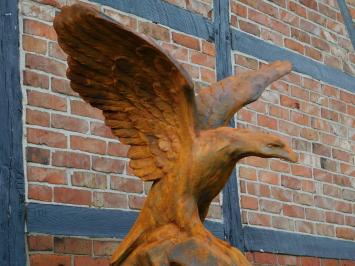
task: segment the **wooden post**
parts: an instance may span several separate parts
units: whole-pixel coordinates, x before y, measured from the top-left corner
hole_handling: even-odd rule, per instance
[[[14,0],[2,0],[0,3],[0,119],[1,123],[0,138],[0,246],[0,265],[26,265],[26,260],[24,222],[25,213],[24,204],[24,182],[22,148],[22,99],[20,82],[19,61],[18,1]]]
[[[229,0],[214,0],[214,25],[216,53],[216,58],[217,80],[221,80],[233,74],[231,58],[231,35],[229,23]],[[244,249],[241,216],[239,201],[238,185],[236,171],[234,170],[230,178],[223,191],[223,218],[225,237],[232,245],[242,250]],[[230,123],[230,127],[235,127],[235,122],[233,118]]]

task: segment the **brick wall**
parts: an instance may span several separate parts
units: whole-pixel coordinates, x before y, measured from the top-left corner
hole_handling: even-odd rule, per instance
[[[355,2],[352,0],[346,0],[346,3],[348,7],[350,15],[351,15],[353,22],[354,24],[355,22]]]
[[[355,219],[354,134],[355,96],[345,88],[337,88],[308,76],[293,72],[267,89],[260,100],[239,112],[237,116],[239,127],[246,127],[278,134],[290,142],[299,155],[299,163],[291,164],[278,160],[267,160],[251,157],[245,160],[238,166],[240,196],[243,224],[351,240],[355,240]],[[58,46],[52,24],[55,13],[64,5],[79,2],[72,0],[20,0],[22,90],[24,98],[24,143],[27,193],[25,201],[97,208],[139,210],[149,189],[150,183],[144,183],[132,175],[126,156],[128,147],[119,143],[104,124],[101,112],[84,103],[71,89],[65,76],[66,66],[66,56]],[[354,75],[355,71],[355,54],[343,24],[341,15],[335,0],[311,1],[302,0],[298,1],[281,0],[267,1],[231,0],[231,25],[253,35]],[[216,81],[214,44],[114,9],[84,1],[134,30],[149,35],[180,61],[193,78],[197,89]],[[30,265],[105,265],[120,239],[96,239],[33,234],[29,234],[27,238]],[[336,261],[256,253],[247,256],[256,265],[354,265],[348,261]],[[212,19],[212,0],[165,0],[170,3]],[[258,69],[264,62],[250,56],[234,51],[232,57],[235,74],[249,69]],[[222,221],[221,199],[217,198],[210,207],[209,218]]]

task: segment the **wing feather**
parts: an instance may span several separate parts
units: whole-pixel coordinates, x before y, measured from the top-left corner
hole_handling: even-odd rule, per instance
[[[54,27],[58,35],[58,43],[68,55],[68,67],[67,75],[71,82],[72,87],[82,98],[93,106],[103,110],[106,125],[110,127],[115,135],[125,144],[131,145],[127,155],[131,158],[130,165],[136,175],[145,180],[158,180],[168,173],[172,174],[179,168],[176,164],[183,163],[178,158],[188,158],[187,156],[179,157],[191,147],[195,126],[195,108],[193,84],[189,76],[179,64],[153,42],[142,35],[135,33],[116,22],[94,10],[80,5],[62,8],[61,13],[55,17]]]

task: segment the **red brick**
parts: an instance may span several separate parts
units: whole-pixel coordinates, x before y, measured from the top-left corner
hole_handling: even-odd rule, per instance
[[[248,213],[248,219],[250,224],[255,225],[267,226],[271,226],[271,216],[269,215],[258,213]]]
[[[280,161],[281,160],[273,160],[270,162],[270,166],[271,170],[283,173],[289,173],[290,171],[290,167],[288,163]]]
[[[264,264],[277,265],[277,259],[276,254],[266,253],[257,252],[255,253],[254,254],[254,259],[256,263]]]
[[[312,176],[312,169],[308,167],[306,167],[302,165],[298,165],[292,164],[291,166],[292,174],[297,176],[301,176],[311,178]]]
[[[312,147],[313,153],[324,156],[329,157],[331,156],[331,148],[327,146],[323,145],[319,143],[312,143]]]
[[[77,115],[88,117],[101,120],[104,120],[104,117],[102,111],[93,107],[89,104],[82,101],[74,100],[72,100],[71,103],[71,113]]]
[[[63,151],[55,151],[53,154],[52,160],[52,164],[55,166],[66,167],[70,168],[89,169],[90,167],[90,158],[88,155],[79,153]]]
[[[327,223],[331,223],[335,224],[340,225],[344,224],[345,218],[344,220],[344,216],[345,215],[334,212],[326,212],[325,215],[325,220]]]
[[[48,165],[50,160],[50,152],[49,150],[35,147],[27,147],[26,150],[26,158],[27,162],[30,162],[43,164]]]
[[[52,188],[45,186],[28,184],[28,198],[31,199],[50,202],[52,201]]]
[[[91,188],[95,188],[106,189],[107,187],[107,180],[106,175],[98,174],[90,172],[74,172],[71,178],[72,184],[73,186],[77,186]]]
[[[67,255],[67,256],[62,255],[48,254],[30,254],[30,265],[33,266],[71,266],[71,256]]]
[[[334,201],[333,199],[320,196],[316,195],[315,198],[315,205],[321,208],[326,209],[332,209],[334,205]]]
[[[247,189],[249,194],[261,197],[270,197],[270,190],[269,186],[264,184],[258,183],[254,183],[248,182],[247,185]]]
[[[297,263],[297,257],[288,255],[284,255],[278,254],[277,256],[278,260],[278,264],[281,265],[296,265]]]
[[[60,47],[58,44],[59,43],[50,42],[49,45],[49,56],[63,61],[67,60],[67,56],[64,52]]]
[[[323,184],[323,194],[326,195],[334,197],[338,197],[339,199],[340,193],[340,189],[337,187],[333,185],[325,184]]]
[[[28,128],[27,131],[27,141],[30,143],[41,145],[45,145],[50,147],[61,148],[66,148],[67,146],[67,139],[65,135],[61,133],[42,129]]]
[[[82,254],[80,255],[92,254],[92,242],[91,240],[75,238],[63,237],[55,237],[54,240],[54,250],[56,253],[73,254]]]
[[[322,261],[321,265],[324,266],[339,266],[339,261],[335,259],[322,259]]]
[[[337,227],[336,230],[336,236],[340,238],[348,239],[349,240],[355,240],[355,230],[351,228],[345,227]]]
[[[89,130],[89,126],[87,121],[80,119],[68,116],[56,114],[52,114],[51,119],[51,127],[60,129],[64,129],[70,131],[85,133]]]
[[[202,40],[202,52],[206,54],[214,57],[216,54],[215,48],[214,44],[206,41]]]
[[[36,87],[44,89],[48,89],[49,87],[49,80],[48,76],[35,72],[29,70],[25,70],[24,72],[23,70],[23,84],[29,86]]]
[[[291,98],[287,96],[281,95],[280,98],[280,102],[282,106],[283,104],[283,106],[295,109],[300,109],[300,102],[298,100]]]
[[[290,219],[285,217],[273,216],[272,219],[272,227],[279,229],[290,231],[294,231],[294,219]]]
[[[302,6],[297,3],[290,1],[289,4],[289,9],[299,15],[299,16],[306,17],[306,9]]]
[[[71,149],[75,150],[79,150],[98,154],[105,154],[106,152],[106,142],[98,139],[84,137],[76,136],[71,136],[70,139],[70,145]]]
[[[347,162],[351,162],[351,153],[342,151],[337,149],[332,149],[332,156],[335,160],[336,159]]]
[[[297,190],[301,189],[301,181],[299,179],[288,176],[282,175],[281,178],[281,182],[282,186],[292,189],[296,189]]]
[[[119,176],[111,176],[111,186],[110,184],[111,189],[125,192],[136,193],[142,193],[143,191],[143,185],[142,181],[135,179],[130,178],[126,178]]]
[[[257,180],[256,170],[252,168],[246,167],[242,167],[242,165],[239,169],[239,177],[246,179],[253,180]]]
[[[259,26],[253,23],[252,23],[245,21],[239,20],[239,26],[242,31],[247,32],[256,36],[260,36],[260,30]]]
[[[47,127],[49,126],[50,117],[48,113],[39,111],[37,110],[26,109],[26,122],[27,124],[36,125]]]
[[[288,135],[298,137],[300,134],[300,127],[294,124],[281,120],[280,122],[279,120],[279,131],[282,132],[286,133]]]
[[[129,195],[128,200],[129,201],[128,204],[130,209],[132,209],[141,210],[144,204],[146,198],[143,196],[133,195]]]
[[[108,158],[98,157],[93,157],[92,160],[92,169],[97,171],[111,173],[123,173],[125,165],[125,162],[121,160],[112,159]]]
[[[248,209],[257,210],[258,208],[258,200],[257,198],[244,195],[241,195],[241,207],[244,209]]]
[[[53,238],[52,236],[44,235],[30,235],[27,237],[28,249],[31,251],[52,251],[53,249]]]
[[[314,59],[317,60],[321,61],[323,57],[321,52],[311,47],[307,46],[305,48],[305,55]]]
[[[74,259],[74,266],[105,266],[109,265],[110,261],[110,259],[108,258],[95,258],[84,256],[75,256]]]
[[[68,80],[52,77],[51,82],[51,89],[54,93],[55,92],[71,96],[77,96],[78,94],[71,89],[70,84]]]
[[[260,199],[260,210],[272,213],[280,214],[282,209],[282,203],[279,203],[281,202],[265,199]]]
[[[127,157],[127,154],[130,147],[129,145],[125,145],[121,143],[116,143],[110,142],[108,143],[108,147],[107,154],[110,155],[120,157]]]
[[[93,243],[93,251],[95,256],[112,256],[112,255],[117,247],[118,243],[118,241],[104,241],[94,240]]]
[[[303,44],[302,44],[291,39],[285,39],[284,42],[285,47],[286,47],[297,52],[301,54],[304,54],[305,49]]]
[[[320,266],[320,260],[319,258],[309,257],[301,257],[302,266]]]
[[[286,216],[300,218],[304,218],[305,216],[304,208],[302,207],[291,205],[284,205],[283,208],[283,214]]]
[[[289,191],[291,190],[287,190],[280,188],[276,187],[272,187],[271,190],[271,197],[278,200],[283,201],[289,202],[292,201],[293,197],[291,192]]]
[[[215,67],[215,58],[213,57],[200,52],[194,51],[192,51],[191,54],[191,62],[195,64],[201,65],[206,67],[214,69]]]
[[[117,139],[117,137],[113,135],[111,129],[104,124],[103,123],[91,122],[90,124],[90,128],[91,134],[98,136],[104,137],[106,138],[110,138]]]
[[[138,25],[138,31],[153,38],[157,40],[165,41],[166,42],[170,42],[170,34],[168,29],[163,27],[159,25],[148,22],[139,22]]]
[[[36,38],[32,37],[34,36],[23,35],[22,38],[22,45],[24,50],[26,51],[45,55],[47,52],[47,42],[44,40],[43,40]]]
[[[258,125],[272,129],[277,130],[277,120],[264,115],[258,115]]]
[[[97,207],[114,208],[127,208],[128,206],[128,202],[127,195],[115,193],[101,192],[94,192],[93,197],[93,205]]]
[[[59,187],[55,187],[54,190],[54,201],[56,202],[72,204],[81,205],[91,205],[91,192],[86,190],[82,190],[69,188]]]
[[[24,19],[23,24],[23,29],[24,33],[31,34],[29,35],[34,35],[46,38],[52,40],[56,40],[57,36],[54,30],[54,28],[44,23],[37,21],[26,19]]]
[[[66,171],[61,169],[48,168],[44,168],[32,166],[27,166],[27,177],[28,181],[39,182],[43,182],[53,184],[65,184],[67,183],[66,176]]]
[[[305,221],[301,221],[297,220],[298,221],[295,221],[296,226],[296,230],[299,232],[311,234],[314,234],[314,227],[315,225],[313,223]]]
[[[27,93],[27,100],[29,105],[34,106],[40,107],[48,109],[51,109],[59,111],[66,111],[67,108],[66,103],[66,99],[62,97],[46,93],[28,90]]]
[[[276,173],[271,172],[267,171],[260,171],[258,176],[258,180],[262,182],[274,185],[279,185],[280,183],[280,178],[278,174]]]
[[[172,32],[172,38],[174,42],[183,46],[196,50],[200,50],[200,41],[197,39],[193,37],[175,32]]]
[[[31,54],[26,54],[25,59],[25,64],[27,68],[38,70],[45,72],[50,73],[57,76],[64,77],[66,76],[66,65],[62,62],[55,60],[42,56]]]
[[[212,83],[216,81],[216,76],[215,71],[213,71],[209,69],[204,68],[200,68],[202,82],[203,81],[208,83]]]

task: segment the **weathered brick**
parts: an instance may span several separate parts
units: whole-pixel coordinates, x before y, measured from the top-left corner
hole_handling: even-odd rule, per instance
[[[79,153],[63,151],[56,151],[53,153],[52,160],[52,164],[55,166],[66,167],[70,168],[89,169],[90,167],[90,158],[88,155]]]
[[[27,166],[27,177],[28,181],[39,182],[43,182],[53,184],[65,184],[67,183],[66,176],[66,171],[62,169],[49,168],[45,168],[33,166]]]
[[[66,115],[52,114],[51,117],[51,127],[60,129],[64,129],[70,131],[85,133],[89,130],[89,126],[87,121],[86,120],[68,116]]]
[[[175,32],[172,32],[172,38],[174,42],[183,46],[196,50],[200,50],[200,41],[196,38],[183,34]]]
[[[49,150],[35,147],[27,147],[26,150],[26,158],[27,162],[30,162],[43,164],[48,165],[50,161],[50,152]]]
[[[31,251],[52,251],[53,249],[53,237],[48,235],[30,235],[27,237],[28,249]]]
[[[47,93],[44,93],[36,91],[28,90],[27,93],[27,100],[29,105],[39,107],[56,110],[59,111],[66,111],[67,107],[65,98]]]
[[[106,152],[106,142],[98,139],[85,137],[75,136],[71,136],[70,139],[70,145],[71,149],[75,150],[79,150],[92,153],[99,154],[105,154]]]
[[[62,62],[42,56],[38,55],[30,54],[26,54],[25,59],[25,64],[27,68],[38,70],[62,77],[65,77],[66,73],[66,65]]]
[[[63,134],[58,132],[46,130],[44,129],[28,128],[27,131],[27,141],[30,143],[41,145],[45,145],[50,147],[61,148],[66,148],[67,146],[67,137]]]
[[[58,253],[67,254],[76,254],[83,255],[88,254],[86,255],[92,254],[92,241],[90,240],[77,238],[61,237],[54,237],[54,251]]]
[[[46,201],[51,202],[52,200],[52,188],[42,185],[37,185],[29,184],[28,187],[28,198],[31,199],[42,201]]]
[[[43,253],[45,254],[30,254],[30,265],[37,266],[71,266],[71,256],[67,255],[63,255],[49,254]]]
[[[94,192],[93,195],[93,205],[97,207],[114,208],[127,208],[128,206],[128,202],[127,195],[123,194],[116,193],[100,192]]]
[[[89,188],[93,188],[106,189],[107,187],[107,180],[106,175],[99,174],[88,172],[74,172],[71,177],[71,182],[73,186],[85,187]]]
[[[71,188],[59,187],[55,187],[54,190],[54,201],[57,202],[70,204],[81,205],[91,205],[91,192],[86,190],[82,190]]]

